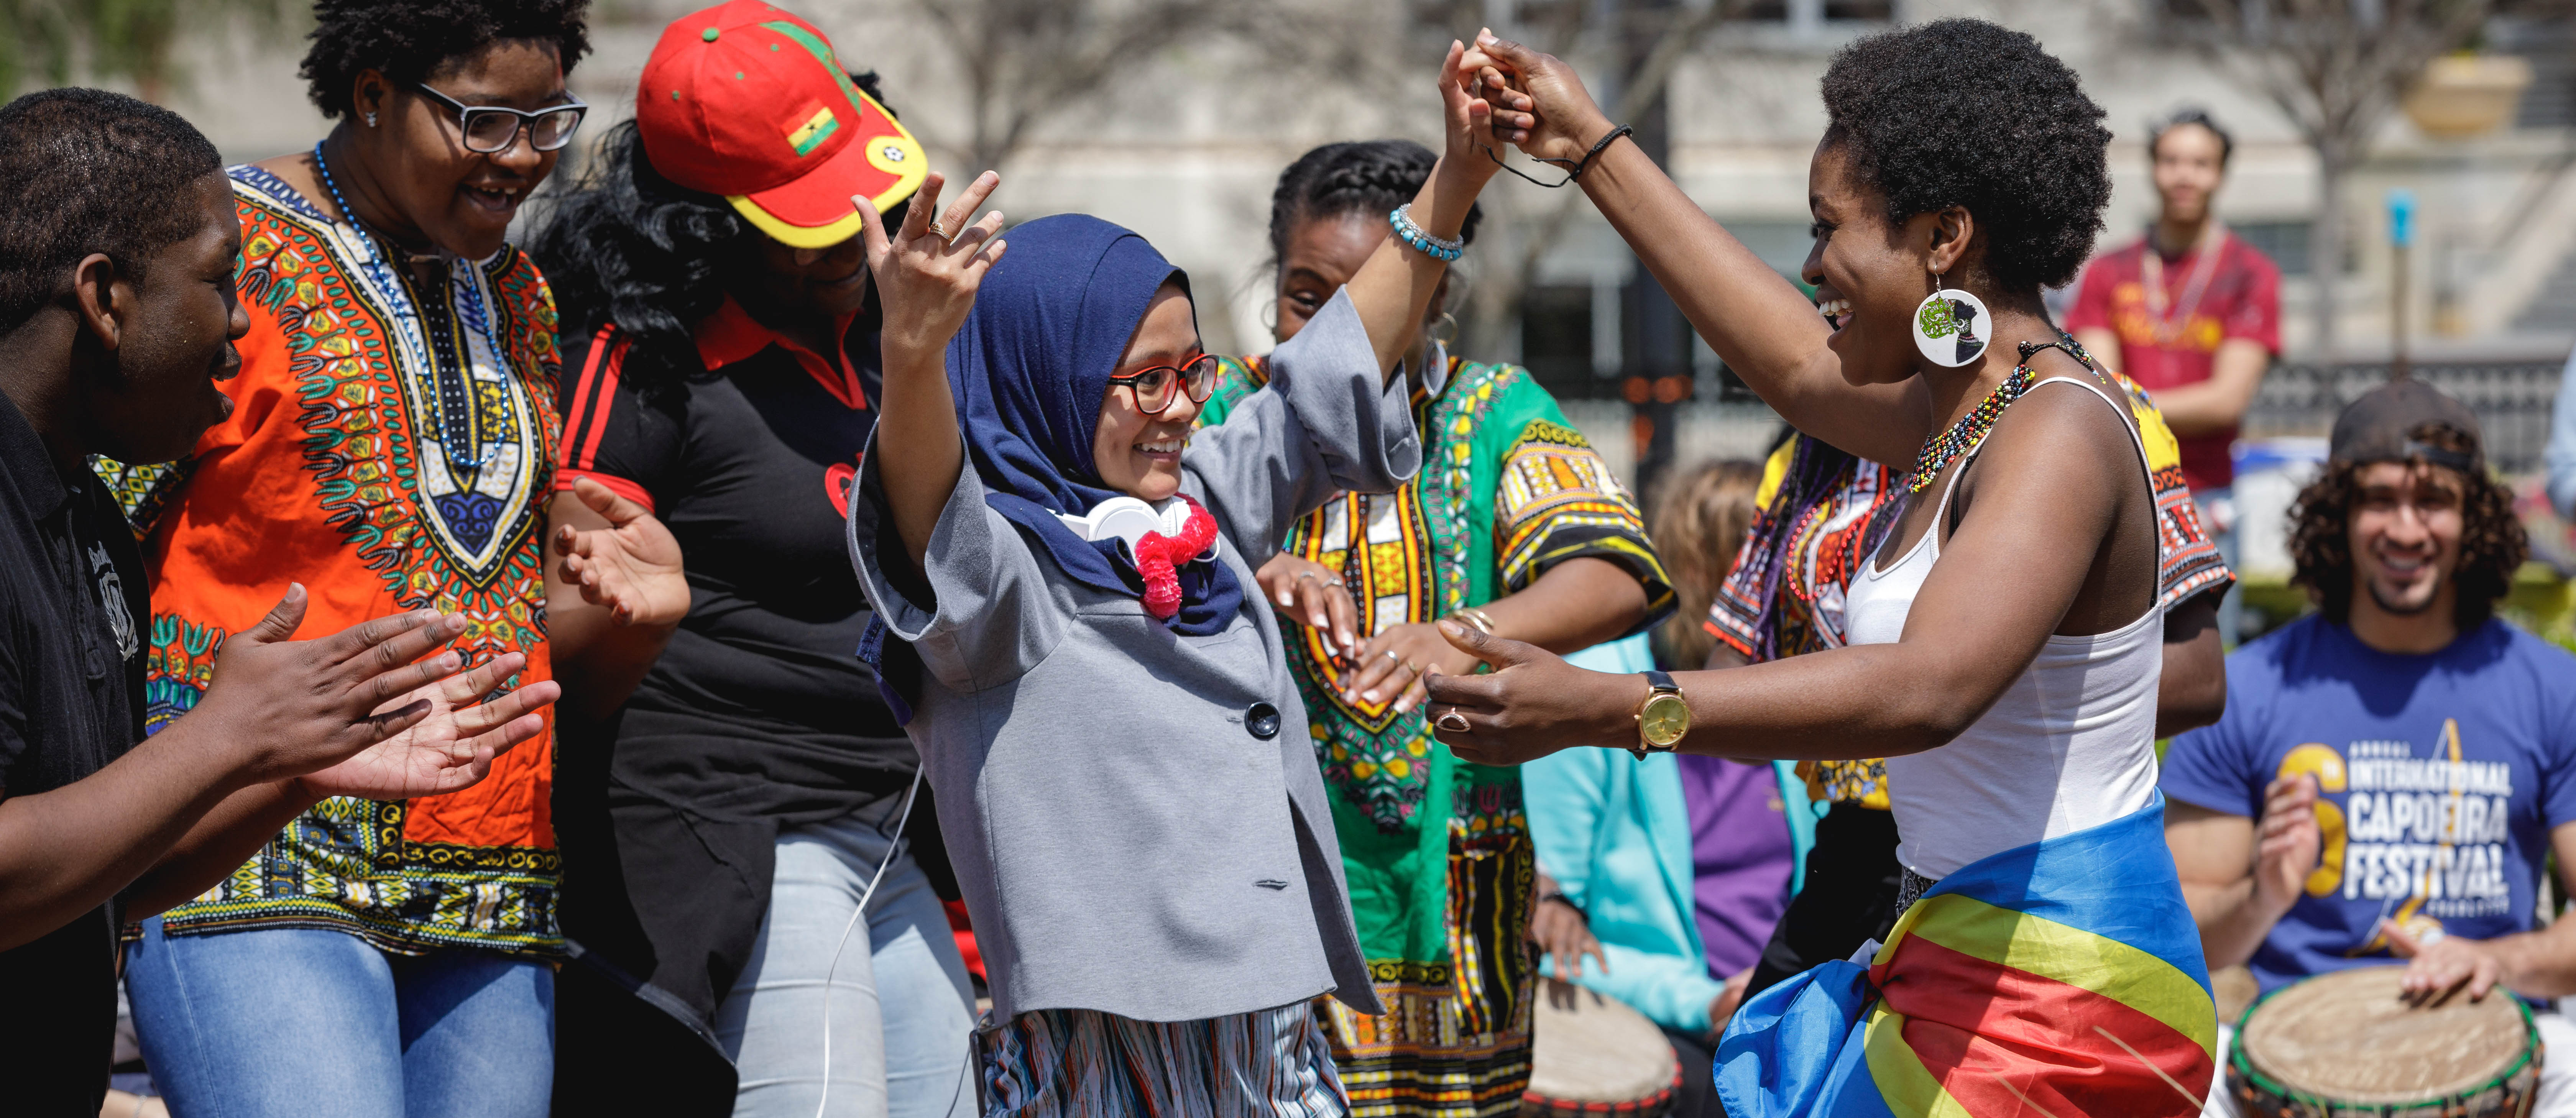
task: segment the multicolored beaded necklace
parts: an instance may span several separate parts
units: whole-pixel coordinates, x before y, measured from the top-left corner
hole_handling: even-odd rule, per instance
[[[2042,349],[2060,349],[2092,368],[2092,358],[2069,336],[2062,335],[2059,343],[2019,343],[2021,361],[1995,389],[1969,413],[1942,432],[1927,439],[1918,454],[1916,465],[1906,482],[1909,493],[1919,493],[1929,488],[1938,471],[1955,459],[1975,449],[1989,433],[2005,409],[2027,392],[2037,380],[2029,368],[2029,360]]]

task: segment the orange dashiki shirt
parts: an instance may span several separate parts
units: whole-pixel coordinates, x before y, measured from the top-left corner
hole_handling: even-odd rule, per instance
[[[378,243],[352,225],[333,223],[275,175],[245,165],[230,170],[244,239],[238,279],[252,322],[240,375],[223,387],[236,407],[182,462],[168,468],[102,468],[135,520],[155,582],[146,675],[147,729],[153,732],[196,705],[225,636],[257,622],[296,580],[308,586],[311,604],[299,636],[321,637],[368,618],[425,607],[466,614],[470,626],[455,645],[476,664],[515,649],[530,663],[509,688],[550,677],[543,613],[542,539],[559,421],[553,404],[558,373],[553,300],[536,266],[513,247],[480,261],[448,261],[431,284],[379,255]],[[458,793],[388,803],[333,797],[300,817],[229,878],[163,916],[170,936],[286,925],[349,931],[392,953],[461,946],[546,955],[562,950],[555,909],[560,863],[550,816],[552,729],[499,758],[486,781]]]

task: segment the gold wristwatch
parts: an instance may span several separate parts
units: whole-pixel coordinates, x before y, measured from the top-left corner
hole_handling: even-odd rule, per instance
[[[1639,744],[1630,749],[1641,761],[1654,752],[1671,752],[1689,731],[1692,719],[1690,709],[1678,686],[1668,673],[1658,670],[1642,672],[1651,689],[1638,708],[1635,717],[1638,726]]]

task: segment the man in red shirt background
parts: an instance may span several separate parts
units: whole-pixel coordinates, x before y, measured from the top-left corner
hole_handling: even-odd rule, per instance
[[[2214,540],[2231,566],[2235,564],[2232,444],[2268,366],[2279,351],[2279,271],[2272,261],[2217,221],[2211,203],[2224,178],[2233,140],[2204,112],[2188,108],[2163,120],[2151,132],[2149,152],[2161,213],[2144,237],[2087,263],[2066,326],[2090,352],[2149,391],[2178,441],[2181,470]],[[2218,619],[2222,636],[2237,640],[2238,595],[2231,591]]]

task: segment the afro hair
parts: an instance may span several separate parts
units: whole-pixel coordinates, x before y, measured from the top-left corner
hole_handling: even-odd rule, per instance
[[[308,83],[308,96],[326,117],[336,119],[351,112],[355,78],[366,70],[374,69],[399,88],[418,83],[443,67],[501,41],[539,41],[553,45],[565,74],[590,50],[586,22],[589,0],[317,0],[310,48],[298,72]]]
[[[1844,147],[1851,172],[1881,195],[1893,222],[1957,205],[1973,214],[1986,245],[1982,265],[1987,278],[2001,291],[2019,293],[2067,284],[2090,255],[2110,195],[2104,110],[2085,94],[2076,75],[2030,36],[1977,19],[1951,18],[1862,38],[1837,53],[1822,82],[1822,94],[1829,118],[1827,141]]]

